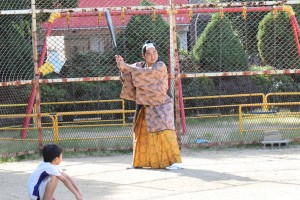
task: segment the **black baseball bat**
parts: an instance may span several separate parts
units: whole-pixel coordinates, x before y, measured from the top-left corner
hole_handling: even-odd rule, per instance
[[[120,55],[118,51],[116,40],[114,31],[111,17],[109,10],[106,10],[105,13],[106,18],[107,22],[110,32],[114,47],[115,47],[116,53],[118,55]],[[124,81],[124,75],[120,70],[119,74],[122,81]]]
[[[109,10],[106,10],[105,13],[106,18],[107,22],[110,32],[113,44],[115,48],[117,56],[118,54],[119,56],[119,54],[116,41],[115,35],[112,22],[111,16]]]

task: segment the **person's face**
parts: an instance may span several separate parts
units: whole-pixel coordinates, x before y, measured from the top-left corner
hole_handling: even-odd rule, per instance
[[[158,58],[158,53],[156,49],[152,47],[153,48],[149,48],[145,53],[143,56],[143,57],[145,60],[148,66],[150,66],[155,63],[157,62]]]

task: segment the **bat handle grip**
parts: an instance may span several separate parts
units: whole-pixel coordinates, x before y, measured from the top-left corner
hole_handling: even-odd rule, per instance
[[[120,55],[118,49],[119,48],[115,48],[116,52],[116,55],[120,56],[118,55]]]
[[[123,72],[121,71],[119,71],[119,76],[122,81],[123,83],[124,81],[124,76],[125,76]],[[116,49],[116,55],[120,56],[118,55],[120,55],[117,48]]]

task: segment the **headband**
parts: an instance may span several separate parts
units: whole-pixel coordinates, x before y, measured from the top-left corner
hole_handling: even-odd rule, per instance
[[[146,52],[149,48],[153,48],[151,47],[155,48],[154,44],[152,43],[147,43],[145,44],[144,44],[142,49],[146,48]]]

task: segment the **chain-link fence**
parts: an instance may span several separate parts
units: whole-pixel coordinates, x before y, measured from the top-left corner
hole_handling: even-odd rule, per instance
[[[0,152],[2,156],[35,150],[45,142],[53,141],[59,143],[66,149],[98,150],[105,149],[132,149],[132,123],[135,106],[134,102],[121,100],[119,96],[122,85],[119,79],[119,73],[113,56],[118,52],[128,64],[142,60],[141,47],[146,40],[152,40],[156,44],[160,57],[168,67],[175,100],[176,114],[176,131],[181,145],[213,145],[221,143],[252,143],[262,140],[265,132],[276,129],[282,133],[284,138],[297,140],[299,102],[299,62],[300,50],[299,39],[300,31],[297,20],[300,10],[298,3],[269,1],[259,2],[244,2],[204,3],[200,1],[176,0],[133,0],[123,1],[69,0],[37,1],[21,0],[17,2],[4,0],[0,4],[0,73]],[[112,40],[105,15],[106,10],[110,12],[116,38],[117,52]]]

